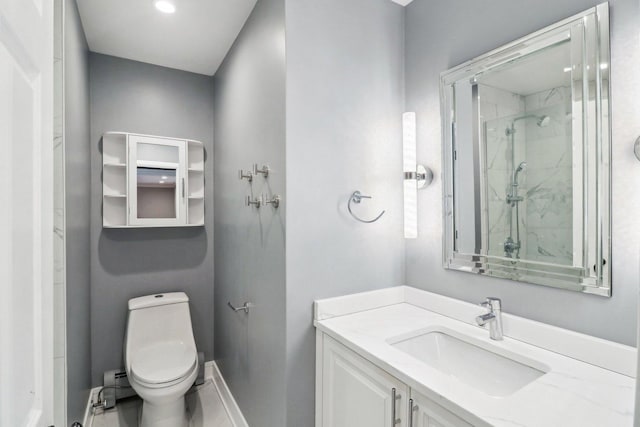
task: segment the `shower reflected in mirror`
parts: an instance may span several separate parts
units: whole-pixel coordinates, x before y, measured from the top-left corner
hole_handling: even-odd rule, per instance
[[[610,259],[609,102],[609,79],[608,10],[606,5],[601,5],[451,69],[441,74],[445,231],[444,256],[446,268],[610,296]]]

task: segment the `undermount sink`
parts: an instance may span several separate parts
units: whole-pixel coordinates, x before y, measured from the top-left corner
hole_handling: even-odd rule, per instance
[[[448,330],[440,329],[431,331],[409,338],[402,338],[388,342],[394,347],[425,363],[443,373],[449,375],[466,384],[488,395],[495,397],[504,397],[510,395],[548,372],[549,368],[541,364],[518,355],[509,355],[515,358],[499,354],[473,343],[472,339]],[[518,357],[519,361],[513,359]]]

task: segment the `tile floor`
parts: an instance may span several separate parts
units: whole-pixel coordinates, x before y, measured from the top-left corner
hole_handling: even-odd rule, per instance
[[[189,421],[189,427],[235,427],[210,376],[203,384],[194,388],[187,393],[186,398]],[[115,408],[106,411],[98,410],[89,422],[87,427],[138,427],[142,404],[140,398],[132,398],[117,403]]]

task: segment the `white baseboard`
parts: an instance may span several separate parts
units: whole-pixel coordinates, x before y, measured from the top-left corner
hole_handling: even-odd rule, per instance
[[[205,377],[212,378],[214,384],[217,390],[231,420],[234,426],[235,427],[249,427],[247,422],[229,389],[215,361],[205,362]]]
[[[210,379],[214,385],[231,420],[234,427],[249,427],[242,413],[219,370],[215,361],[205,362],[205,379]],[[97,395],[102,387],[97,387],[90,390],[83,420],[83,427],[92,427],[93,422],[92,403],[97,400]]]

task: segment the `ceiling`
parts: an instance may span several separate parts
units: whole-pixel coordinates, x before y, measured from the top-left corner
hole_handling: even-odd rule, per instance
[[[220,65],[254,7],[256,0],[175,0],[176,10],[175,14],[165,14],[156,10],[152,0],[77,0],[78,7],[90,50],[95,52],[192,72],[207,75],[213,75]]]
[[[257,0],[174,0],[177,11],[173,14],[164,14],[155,9],[153,0],[76,0],[90,51],[205,75],[215,74],[251,12]],[[390,0],[405,7],[414,0]]]

